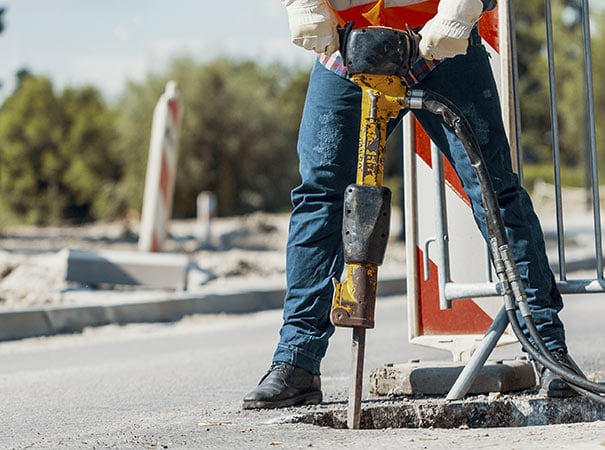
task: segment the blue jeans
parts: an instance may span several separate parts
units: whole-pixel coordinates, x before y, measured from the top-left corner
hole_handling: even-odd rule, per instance
[[[287,247],[287,285],[280,339],[273,357],[274,362],[287,362],[315,374],[320,374],[320,363],[325,353],[334,328],[329,319],[333,294],[332,277],[340,278],[344,266],[341,231],[344,189],[355,181],[360,118],[361,91],[357,86],[316,63],[311,74],[299,135],[297,150],[302,183],[292,191],[292,209]],[[517,175],[513,172],[508,144],[503,127],[498,96],[486,51],[479,41],[469,46],[467,54],[443,62],[414,87],[434,91],[449,99],[466,117],[475,132],[496,192],[510,245],[526,289],[529,304],[538,329],[549,349],[565,348],[564,328],[557,314],[564,306],[546,257],[543,233],[527,192],[520,185]],[[454,167],[471,201],[474,217],[483,235],[487,235],[484,211],[481,200],[481,189],[463,147],[453,132],[444,125],[440,117],[424,110],[413,112],[423,127]],[[398,119],[389,124],[390,131],[396,126]]]

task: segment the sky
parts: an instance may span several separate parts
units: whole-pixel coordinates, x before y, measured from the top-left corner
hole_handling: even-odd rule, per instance
[[[110,100],[119,94],[126,80],[142,80],[149,71],[161,72],[173,57],[186,54],[203,63],[220,56],[257,59],[261,62],[281,62],[287,64],[310,65],[313,57],[310,53],[291,44],[285,9],[278,0],[0,0],[0,7],[5,7],[5,31],[0,37],[0,101],[13,91],[16,71],[25,67],[34,74],[49,76],[56,89],[93,83]]]

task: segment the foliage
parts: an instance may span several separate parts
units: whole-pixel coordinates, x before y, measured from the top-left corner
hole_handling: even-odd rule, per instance
[[[113,120],[98,91],[91,87],[68,89],[58,96],[54,93],[51,82],[46,77],[36,77],[22,73],[18,88],[6,101],[0,112],[0,202],[4,209],[8,209],[16,219],[35,224],[57,223],[65,219],[76,218],[102,218],[107,211],[103,204],[108,202],[110,192],[109,183],[119,177],[119,171],[107,154],[113,143]],[[111,204],[116,205],[115,199],[111,199]]]
[[[62,175],[62,181],[70,197],[71,210],[73,217],[99,219],[115,216],[123,211],[127,202],[116,186],[122,177],[122,168],[116,145],[117,136],[114,127],[115,119],[114,112],[106,107],[97,90],[89,87],[79,89],[66,89],[62,95],[61,100],[65,117],[63,126],[64,132],[60,149],[62,157],[69,163]]]
[[[281,211],[289,208],[289,192],[298,182],[296,140],[307,82],[308,68],[289,68],[279,64],[263,65],[250,61],[218,59],[202,64],[185,55],[176,59],[162,73],[150,73],[142,82],[128,82],[115,104],[108,106],[96,88],[90,86],[69,87],[56,94],[49,79],[22,71],[18,73],[18,86],[0,108],[0,203],[4,221],[7,215],[28,223],[47,224],[65,221],[109,220],[141,209],[153,110],[168,80],[176,80],[184,108],[173,213],[174,217],[193,217],[196,213],[196,197],[202,191],[212,191],[217,195],[220,215],[240,214],[256,210]],[[515,0],[514,5],[519,75],[520,102],[525,183],[531,185],[535,179],[552,180],[552,140],[549,116],[548,66],[546,58],[544,0]],[[552,0],[557,113],[563,184],[576,185],[585,181],[586,168],[579,163],[586,152],[588,137],[583,127],[586,121],[580,9],[576,0]],[[385,179],[393,189],[395,203],[401,202],[401,135],[393,135],[388,144]],[[602,14],[592,11],[593,74],[605,72],[605,21]],[[605,128],[605,88],[598,81],[594,87],[597,144],[602,141]]]
[[[557,135],[563,172],[582,173],[581,165],[586,163],[586,153],[589,143],[587,130],[585,77],[582,29],[582,12],[578,2],[567,0],[549,1],[552,10],[554,63],[550,68],[553,72],[555,81],[554,98],[557,114]],[[519,58],[520,102],[522,133],[522,145],[525,163],[541,164],[551,161],[554,143],[552,133],[554,124],[548,120],[551,103],[548,83],[549,69],[547,58],[545,19],[542,0],[515,2],[515,13],[517,28],[517,42]],[[593,20],[592,41],[593,73],[598,74],[605,66],[605,48],[603,44],[604,16],[598,11],[590,11]],[[603,102],[595,100],[596,130],[602,129],[604,117]],[[595,99],[605,96],[600,83],[595,83]]]
[[[80,221],[110,219],[141,208],[153,109],[168,79],[177,80],[184,108],[174,207],[175,217],[190,217],[196,214],[196,195],[206,189],[217,194],[221,214],[237,214],[254,210],[280,211],[288,207],[290,190],[298,180],[295,144],[307,79],[306,71],[275,65],[262,67],[252,62],[236,62],[217,60],[201,66],[188,57],[175,60],[163,75],[151,74],[141,83],[130,82],[114,108],[107,107],[97,89],[90,87],[68,88],[57,96],[49,79],[19,71],[19,86],[0,108],[0,203],[5,211],[17,220],[37,224],[56,223],[70,219]]]
[[[21,84],[17,92],[7,100],[0,114],[0,146],[2,150],[0,172],[0,192],[3,206],[9,208],[18,216],[31,223],[42,223],[45,217],[57,219],[65,206],[65,199],[57,195],[59,190],[59,178],[57,174],[61,169],[62,164],[58,159],[58,149],[62,135],[60,123],[62,112],[58,100],[54,95],[50,81],[46,79],[30,77]]]
[[[131,194],[129,198],[131,208],[138,208],[141,203],[145,167],[139,163],[146,160],[153,104],[169,78],[177,81],[183,102],[184,112],[180,142],[179,164],[174,203],[174,215],[178,217],[190,217],[195,215],[195,200],[200,191],[212,191],[217,195],[220,214],[224,215],[237,214],[255,210],[278,211],[288,207],[289,191],[297,181],[296,137],[306,86],[306,72],[299,69],[289,70],[279,65],[263,67],[249,61],[237,62],[219,59],[206,65],[198,65],[189,58],[175,60],[164,76],[153,75],[141,84],[131,83],[118,104],[118,128],[126,172],[123,184]]]
[[[554,185],[554,175],[553,166],[550,164],[525,164],[523,168],[523,176],[524,186],[530,191],[532,191],[535,184],[538,180]],[[586,174],[582,168],[578,167],[579,168],[565,168],[560,172],[561,180],[562,186],[583,188],[585,186]]]

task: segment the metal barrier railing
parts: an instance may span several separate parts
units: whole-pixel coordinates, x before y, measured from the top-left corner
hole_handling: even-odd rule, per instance
[[[563,192],[561,180],[559,133],[554,51],[553,19],[550,0],[545,0],[545,45],[548,61],[549,105],[552,140],[552,151],[557,248],[556,281],[561,294],[586,293],[604,293],[602,234],[594,106],[589,10],[588,0],[581,0],[581,23],[584,58],[584,91],[586,103],[584,130],[587,145],[585,165],[590,177],[590,194],[592,201],[592,237],[594,258],[588,259],[595,268],[595,275],[591,278],[569,279],[565,239],[566,235],[563,205]],[[499,283],[494,283],[491,273],[486,275],[485,282],[466,283],[454,282],[449,278],[451,274],[447,217],[447,209],[441,152],[433,146],[431,150],[436,199],[435,236],[425,243],[425,277],[429,277],[428,262],[429,245],[434,242],[437,254],[434,261],[438,268],[440,308],[445,309],[450,308],[452,300],[457,299],[500,296]],[[448,399],[458,399],[463,397],[493,350],[508,324],[508,320],[502,308],[447,396]],[[511,146],[516,153],[511,156],[516,163],[518,172],[522,177],[522,164],[520,138],[521,132],[518,117],[519,106],[517,84],[513,10],[511,0],[506,0],[509,35],[509,61],[511,71],[509,87],[514,100],[512,111],[505,120],[509,122]]]
[[[561,157],[559,142],[559,133],[555,69],[553,21],[550,0],[545,0],[545,28],[546,40],[545,44],[548,61],[549,105],[552,140],[552,156],[554,179],[554,194],[557,248],[556,272],[557,284],[562,294],[605,292],[605,281],[603,273],[603,259],[601,218],[595,123],[589,12],[588,0],[582,0],[582,36],[584,56],[584,92],[586,100],[586,120],[584,126],[587,144],[585,165],[590,176],[590,186],[592,202],[594,257],[595,273],[594,278],[569,279],[565,242],[566,238],[560,165]],[[498,296],[500,292],[499,286],[488,276],[486,282],[474,283],[454,283],[450,278],[450,261],[447,230],[447,208],[444,189],[436,188],[436,236],[435,241],[437,253],[436,263],[439,270],[440,305],[442,309],[450,308],[452,299]],[[432,159],[435,186],[443,186],[442,157],[438,149],[432,148]],[[511,146],[517,154],[512,156],[514,161],[518,161],[518,171],[522,169],[521,147],[519,143],[520,129],[519,120],[513,120],[516,129],[512,134],[516,139]],[[512,73],[512,93],[515,105],[519,105],[516,85],[516,74]],[[510,29],[514,31],[514,21],[512,12],[509,16]],[[514,54],[514,34],[511,32],[511,54]],[[509,61],[512,68],[516,67],[515,61]],[[509,1],[509,12],[513,8]],[[427,251],[430,242],[426,242]],[[429,270],[424,270],[428,277]]]

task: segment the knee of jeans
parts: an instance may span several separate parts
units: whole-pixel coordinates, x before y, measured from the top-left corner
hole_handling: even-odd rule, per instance
[[[347,179],[329,180],[321,177],[319,178],[305,180],[298,186],[291,191],[291,201],[293,206],[299,210],[303,210],[319,214],[326,213],[330,215],[334,213],[341,214],[344,201],[344,195],[346,187],[350,184]]]

